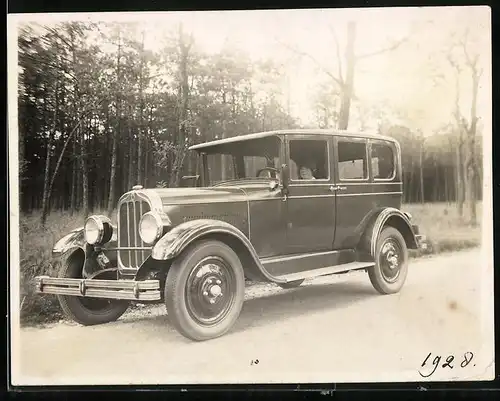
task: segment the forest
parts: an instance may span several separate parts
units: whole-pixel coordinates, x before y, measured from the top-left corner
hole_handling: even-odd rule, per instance
[[[477,223],[476,203],[482,196],[483,156],[482,136],[488,134],[478,115],[478,94],[482,85],[488,85],[482,77],[482,55],[473,42],[475,26],[450,32],[449,47],[438,52],[447,72],[434,68],[434,55],[429,62],[433,85],[439,88],[443,79],[453,95],[447,98],[450,113],[443,118],[444,122],[430,128],[411,123],[421,117],[414,115],[404,119],[414,111],[404,104],[398,109],[380,102],[376,107],[363,101],[356,91],[359,63],[377,57],[395,57],[420,34],[414,33],[365,54],[357,54],[356,46],[362,38],[357,33],[357,23],[351,22],[343,28],[346,40],[340,42],[333,31],[331,58],[337,68],[325,67],[304,49],[298,49],[293,42],[283,44],[289,54],[315,64],[324,77],[323,85],[317,87],[314,106],[315,121],[303,122],[291,110],[282,86],[283,65],[272,58],[253,60],[243,50],[229,46],[216,53],[203,50],[190,31],[180,24],[159,39],[154,51],[145,44],[146,26],[132,22],[63,21],[53,24],[24,24],[18,31],[18,112],[20,191],[20,206],[23,213],[41,212],[42,226],[51,212],[61,210],[87,215],[97,209],[112,213],[119,197],[135,185],[176,187],[182,175],[193,172],[195,158],[186,148],[193,144],[214,139],[274,129],[313,128],[364,129],[368,116],[376,122],[376,131],[397,138],[401,145],[404,176],[404,201],[408,203],[445,202],[456,204],[460,214],[466,209],[472,225]],[[432,108],[433,98],[419,100],[424,107]]]

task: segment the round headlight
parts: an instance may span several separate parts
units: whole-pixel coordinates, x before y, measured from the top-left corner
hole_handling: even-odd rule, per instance
[[[106,216],[90,216],[87,220],[84,227],[84,234],[86,242],[92,245],[98,244],[102,244],[109,241],[111,238],[113,229],[109,220]]]
[[[86,222],[85,224],[84,233],[86,242],[92,245],[97,243],[100,239],[102,236],[104,231],[102,226],[99,225],[98,220],[92,217],[89,217]]]
[[[143,215],[140,221],[139,228],[139,233],[143,242],[147,244],[153,244],[156,240],[160,238],[163,232],[163,223],[161,217],[154,213],[148,212]]]

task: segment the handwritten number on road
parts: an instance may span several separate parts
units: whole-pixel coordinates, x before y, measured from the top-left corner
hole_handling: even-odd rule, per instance
[[[426,357],[421,365],[421,369],[422,368],[430,367],[430,371],[426,374],[422,373],[419,369],[419,373],[421,376],[426,378],[431,376],[439,367],[443,369],[453,369],[456,365],[454,364],[455,356],[453,355],[448,355],[442,364],[442,356],[437,355],[432,358],[432,353],[429,353]],[[473,352],[467,352],[463,354],[463,358],[460,364],[460,368],[464,368],[469,365],[473,358]],[[431,362],[431,364],[428,363]]]

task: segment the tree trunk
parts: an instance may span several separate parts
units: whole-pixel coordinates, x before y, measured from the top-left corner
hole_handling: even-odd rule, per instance
[[[44,186],[42,200],[42,209],[41,224],[44,228],[46,221],[49,211],[50,197],[51,193],[50,174],[50,170],[51,158],[53,142],[57,121],[58,97],[58,81],[56,77],[55,92],[55,104],[53,114],[53,123],[49,135],[46,148],[46,158],[44,176]]]
[[[470,222],[473,226],[477,225],[476,194],[477,169],[476,158],[476,140],[477,122],[477,99],[479,82],[480,76],[477,71],[475,65],[473,66],[472,85],[472,89],[471,120],[469,129],[467,131],[469,148],[467,168],[470,196],[469,197]]]
[[[465,198],[465,180],[463,168],[463,154],[462,131],[459,126],[459,135],[456,153],[456,191],[457,193],[456,197],[459,216],[462,217]]]
[[[356,58],[355,60],[354,48],[356,35],[356,22],[349,21],[347,29],[347,42],[345,54],[346,62],[346,73],[345,82],[342,83],[341,94],[341,101],[338,128],[345,131],[348,127],[351,103],[353,93],[354,75]]]
[[[189,97],[188,59],[190,48],[192,43],[191,39],[188,44],[180,27],[179,32],[180,62],[179,60],[180,83],[181,95],[181,103],[179,113],[179,123],[173,169],[170,179],[170,187],[177,187],[179,184],[181,171],[186,153],[186,141]]]
[[[121,132],[121,78],[120,74],[121,72],[120,68],[121,50],[121,32],[119,32],[118,44],[117,59],[117,94],[116,98],[117,106],[117,121],[115,129],[113,132],[113,141],[111,162],[110,173],[110,178],[109,193],[107,211],[108,216],[111,218],[115,205],[114,206],[115,201],[116,169],[117,160],[118,142],[118,136]]]
[[[128,124],[129,138],[128,142],[129,146],[128,153],[128,171],[127,190],[130,190],[133,186],[134,185],[133,181],[135,176],[133,166],[133,136],[132,132],[131,121],[129,120]],[[140,181],[135,182],[138,184],[139,182]],[[124,166],[125,168],[125,164],[124,162]]]
[[[76,206],[77,178],[77,160],[76,141],[73,141],[73,151],[72,172],[71,197],[70,202],[70,214],[72,215],[75,213],[77,206]]]
[[[141,52],[140,72],[139,81],[139,119],[138,134],[137,157],[137,179],[136,177],[137,184],[144,185],[143,180],[143,128],[143,116],[144,100],[143,96],[144,76],[144,32],[142,33]]]
[[[420,178],[420,197],[421,203],[425,203],[424,185],[423,168],[423,151],[424,153],[423,146],[423,140],[421,137],[420,145],[419,158]]]
[[[86,149],[87,149],[85,137],[85,130],[80,128],[79,129],[81,132],[80,139],[81,137],[80,156],[80,163],[82,174],[82,206],[83,218],[86,219],[89,214],[89,200],[88,173],[86,155]]]

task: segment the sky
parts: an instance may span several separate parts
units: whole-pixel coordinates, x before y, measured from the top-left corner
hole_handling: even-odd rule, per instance
[[[317,65],[306,57],[297,57],[290,47],[309,54],[323,67],[336,74],[337,68],[336,46],[332,29],[340,46],[341,58],[344,51],[347,21],[357,21],[355,52],[360,55],[389,47],[393,42],[408,37],[407,41],[396,50],[361,60],[355,70],[355,93],[367,107],[377,106],[389,109],[400,108],[407,111],[409,123],[426,132],[449,120],[455,91],[449,68],[443,55],[449,45],[449,32],[471,26],[473,31],[480,32],[480,39],[472,45],[478,53],[484,70],[478,102],[479,114],[489,122],[491,110],[491,72],[489,7],[404,7],[399,8],[333,9],[244,11],[111,13],[65,14],[31,17],[40,22],[67,19],[111,21],[132,21],[142,23],[146,30],[145,46],[154,50],[161,49],[163,38],[176,30],[179,23],[194,36],[196,45],[205,52],[217,53],[227,46],[246,52],[253,60],[271,59],[283,65],[282,90],[290,103],[291,113],[305,124],[314,124],[313,100],[319,84],[330,81],[328,77],[319,71]],[[470,101],[470,74],[463,73],[461,79],[463,110],[466,114]],[[433,65],[446,79],[437,89],[429,77],[429,65]],[[373,129],[377,122],[375,117],[367,122]],[[356,129],[356,118],[352,117],[351,124]]]

